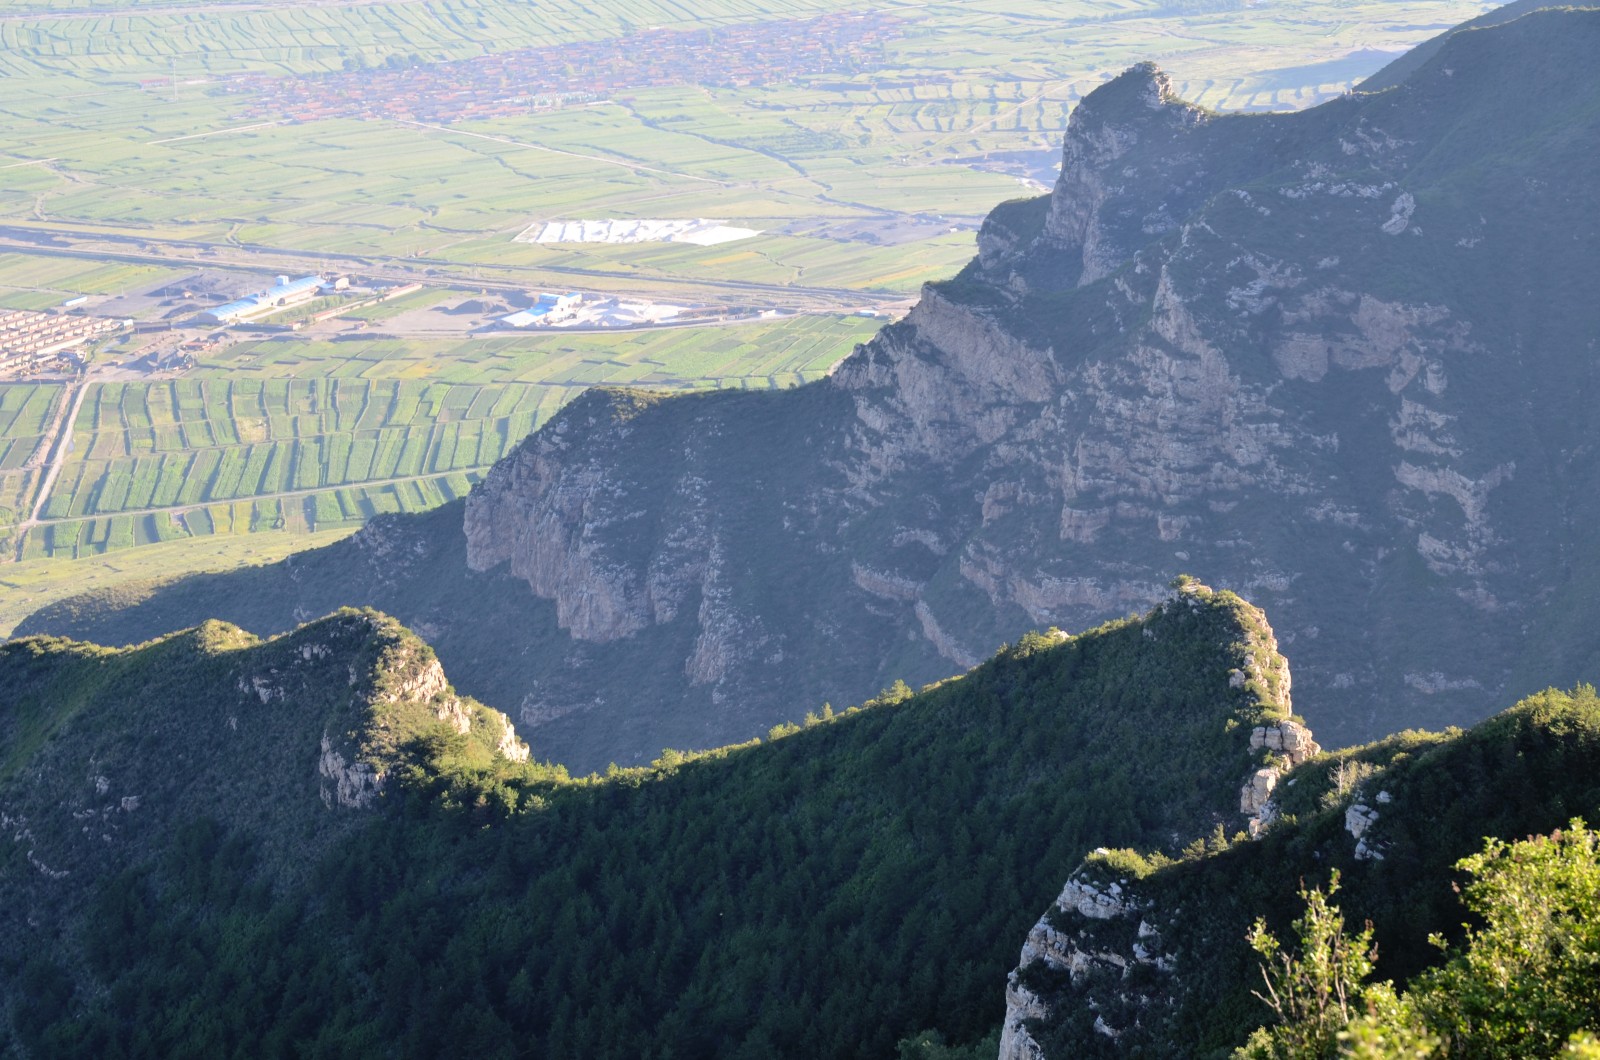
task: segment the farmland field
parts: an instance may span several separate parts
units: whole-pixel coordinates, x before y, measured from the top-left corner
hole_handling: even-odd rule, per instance
[[[21,519],[39,476],[38,465],[42,459],[42,448],[50,420],[65,389],[60,385],[24,384],[0,385],[0,538]]]
[[[587,385],[639,385],[670,389],[790,386],[817,379],[879,324],[854,310],[894,311],[971,258],[975,229],[991,206],[1048,184],[1071,106],[1133,61],[1160,61],[1183,96],[1216,109],[1290,109],[1342,93],[1397,51],[1492,6],[1482,0],[1311,0],[1297,4],[1227,0],[1025,0],[847,5],[840,0],[709,0],[705,3],[447,0],[329,5],[218,5],[202,0],[125,0],[88,15],[79,0],[19,0],[0,21],[0,307],[45,310],[86,295],[89,311],[149,318],[177,311],[148,292],[208,271],[373,273],[425,289],[292,333],[191,344],[125,335],[92,357],[70,452],[36,525],[12,551],[43,585],[53,562],[115,580],[129,570],[179,572],[185,546],[217,563],[253,554],[247,541],[310,542],[384,511],[421,509],[462,493],[485,468]],[[674,304],[775,308],[799,314],[741,324],[613,333],[495,333],[445,314],[481,287],[484,299],[517,291],[570,290]],[[0,527],[16,525],[38,491],[49,419],[64,382],[0,386]],[[760,233],[724,244],[524,244],[514,236],[542,220],[708,217]],[[590,57],[638,33],[655,34],[640,63],[668,44],[700,54],[721,39],[777,42],[733,57],[759,70],[738,84],[714,68],[681,76],[653,67],[612,79],[537,48]],[[854,44],[788,48],[793,36],[831,32]],[[491,72],[521,61],[527,84]]]
[[[279,339],[234,345],[219,359],[175,380],[92,383],[73,428],[72,452],[21,555],[73,558],[184,538],[278,530],[304,534],[357,525],[378,512],[423,510],[463,494],[484,471],[588,385],[624,383],[662,389],[791,385],[817,378],[877,325],[863,318],[800,319],[751,325],[638,332],[625,336],[597,334],[514,336],[444,345],[379,339],[321,343]],[[13,397],[18,421],[37,425],[45,396]],[[11,443],[19,454],[37,445],[38,426]]]
[[[462,384],[523,382],[564,389],[598,385],[638,385],[661,389],[700,388],[715,386],[785,386],[820,378],[828,368],[874,332],[881,322],[865,318],[808,316],[776,321],[698,328],[674,328],[614,333],[533,333],[464,338],[452,341],[407,339],[370,332],[333,341],[295,340],[244,341],[205,358],[195,370],[196,376],[239,378],[309,377],[433,380]]]
[[[196,571],[221,570],[245,565],[271,562],[302,549],[331,543],[353,531],[353,527],[309,534],[296,534],[285,531],[266,531],[245,535],[217,535],[200,539],[187,538],[135,549],[123,549],[101,555],[87,555],[82,559],[38,558],[0,565],[0,637],[9,636],[18,622],[40,607],[86,590],[117,586],[128,586]]]
[[[1140,58],[1163,61],[1187,97],[1221,108],[1289,108],[1342,91],[1391,51],[1484,9],[1485,3],[1445,2],[1180,7],[1088,0],[1069,5],[983,3],[881,8],[895,17],[877,69],[736,88],[688,84],[638,88],[582,105],[439,123],[343,115],[308,121],[250,114],[251,92],[228,79],[245,73],[314,78],[358,54],[365,63],[402,55],[441,59],[614,35],[622,25],[678,25],[683,15],[646,3],[571,8],[568,18],[546,19],[511,3],[301,8],[142,17],[0,22],[0,66],[15,84],[51,82],[56,93],[9,92],[0,104],[9,124],[0,159],[0,216],[15,224],[399,260],[420,255],[462,276],[476,266],[510,269],[534,283],[554,283],[575,270],[632,281],[701,279],[911,294],[923,280],[954,271],[971,252],[971,228],[992,205],[1024,190],[1005,164],[1027,154],[1032,173],[1046,176],[1071,104],[1100,82]],[[541,246],[511,241],[531,221],[572,216],[711,216],[763,231],[737,248],[678,246]],[[823,0],[759,0],[704,8],[700,24],[794,19],[838,6]],[[890,235],[860,230],[912,218]]]

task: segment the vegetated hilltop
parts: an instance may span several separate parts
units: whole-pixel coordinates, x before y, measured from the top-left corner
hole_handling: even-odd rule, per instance
[[[775,729],[764,742],[688,757],[669,751],[652,767],[575,780],[524,760],[501,717],[455,697],[419,641],[373,614],[345,612],[264,644],[217,624],[116,653],[58,639],[19,640],[0,650],[7,760],[0,796],[8,827],[0,868],[0,991],[15,1047],[32,1055],[193,1055],[347,1053],[584,1056],[882,1056],[925,1027],[966,1043],[997,1029],[1002,982],[1020,936],[1085,850],[1101,844],[1162,847],[1244,824],[1235,793],[1252,764],[1251,729],[1288,717],[1288,671],[1262,614],[1235,596],[1191,583],[1151,613],[1079,635],[1032,634],[970,672],[914,695],[901,686],[864,707]]]
[[[997,207],[979,237],[979,259],[845,361],[828,381],[790,392],[678,398],[591,391],[500,463],[459,509],[374,523],[355,541],[265,570],[179,582],[132,602],[102,595],[39,612],[23,628],[118,642],[218,615],[265,632],[345,602],[380,606],[425,632],[464,689],[508,708],[540,752],[582,767],[742,737],[821,700],[856,697],[898,675],[920,681],[971,663],[1024,627],[1082,628],[1152,602],[1175,571],[1190,569],[1269,604],[1312,692],[1300,705],[1326,740],[1345,743],[1402,727],[1472,721],[1512,694],[1579,679],[1595,662],[1600,555],[1582,545],[1600,518],[1595,446],[1600,302],[1593,297],[1600,196],[1587,174],[1600,142],[1600,83],[1590,76],[1600,12],[1556,9],[1451,36],[1398,86],[1293,114],[1217,116],[1176,100],[1159,69],[1139,65],[1087,97],[1070,120],[1061,179],[1050,196]]]
[[[134,648],[112,649],[53,638],[22,638],[0,646],[0,806],[7,835],[0,849],[0,933],[11,950],[30,937],[48,946],[100,878],[171,850],[179,821],[199,822],[195,836],[249,836],[251,868],[271,883],[303,882],[308,863],[349,831],[353,817],[328,807],[366,808],[385,799],[392,774],[423,752],[417,742],[446,737],[469,762],[526,761],[529,753],[504,715],[453,693],[432,650],[413,634],[377,612],[345,610],[266,643],[233,626],[214,621]],[[201,848],[215,855],[215,842],[206,838]]]
[[[1457,888],[1468,880],[1455,864],[1483,849],[1485,836],[1511,840],[1564,828],[1574,817],[1600,821],[1600,701],[1591,685],[1570,692],[1544,691],[1467,731],[1401,733],[1375,743],[1313,758],[1292,771],[1276,791],[1267,816],[1277,818],[1258,842],[1197,844],[1180,859],[1103,850],[1074,873],[1060,898],[1032,930],[1011,983],[1001,1060],[1126,1056],[1187,1058],[1225,1057],[1272,1014],[1253,992],[1264,992],[1260,959],[1247,942],[1252,922],[1262,917],[1279,938],[1290,938],[1289,921],[1304,912],[1301,888],[1326,887],[1336,872],[1346,928],[1352,935],[1370,922],[1378,949],[1373,979],[1406,982],[1447,957],[1428,938],[1438,932],[1460,950],[1465,911]],[[1573,903],[1566,922],[1544,925],[1507,890],[1488,897],[1529,935],[1550,932],[1500,968],[1499,1001],[1469,1016],[1465,997],[1443,1005],[1434,1032],[1456,1039],[1452,1051],[1375,1052],[1337,1055],[1531,1057],[1555,1055],[1574,1030],[1600,1031],[1600,985],[1592,971],[1594,941],[1600,937],[1600,867],[1585,891],[1575,888],[1546,898]],[[1576,968],[1579,991],[1566,1007],[1533,997],[1541,947],[1547,964]],[[1285,1058],[1336,1053],[1317,1050],[1274,1054]],[[1351,991],[1352,1017],[1369,1011]]]

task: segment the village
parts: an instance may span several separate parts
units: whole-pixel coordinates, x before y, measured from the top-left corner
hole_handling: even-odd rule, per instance
[[[885,43],[897,34],[898,19],[879,13],[833,13],[809,19],[765,22],[694,31],[650,29],[626,37],[507,52],[448,62],[401,62],[316,76],[292,77],[247,76],[230,81],[228,91],[252,94],[246,116],[306,121],[330,118],[379,118],[447,124],[461,120],[494,118],[610,98],[626,91],[687,84],[733,87],[761,86],[817,74],[848,75],[882,66]]]

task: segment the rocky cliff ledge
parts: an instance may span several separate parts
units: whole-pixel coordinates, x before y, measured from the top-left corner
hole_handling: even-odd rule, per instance
[[[1163,943],[1164,922],[1172,913],[1139,896],[1138,875],[1150,865],[1136,853],[1098,850],[1069,878],[1060,895],[1030,931],[1005,987],[1005,1010],[999,1060],[1045,1060],[1047,1052],[1034,1037],[1039,1025],[1066,1017],[1092,1024],[1093,1035],[1112,1043],[1154,1011],[1171,1008],[1178,958]],[[1229,674],[1228,691],[1249,698],[1263,723],[1231,730],[1241,747],[1248,747],[1252,769],[1239,796],[1237,817],[1225,812],[1229,793],[1217,792],[1216,844],[1259,834],[1278,816],[1271,795],[1280,777],[1321,752],[1308,727],[1291,717],[1290,671],[1263,613],[1248,607],[1237,665]],[[1182,579],[1176,606],[1210,596],[1211,590],[1190,579]],[[1202,836],[1174,837],[1176,846]]]

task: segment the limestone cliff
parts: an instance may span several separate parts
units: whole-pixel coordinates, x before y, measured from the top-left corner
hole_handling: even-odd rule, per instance
[[[1301,668],[1320,689],[1303,707],[1322,731],[1344,740],[1395,724],[1463,720],[1513,682],[1523,645],[1504,637],[1508,616],[1534,616],[1571,561],[1526,510],[1531,499],[1576,513],[1562,486],[1589,464],[1575,444],[1594,416],[1569,400],[1594,388],[1591,361],[1565,353],[1600,327],[1595,308],[1554,268],[1564,245],[1596,233],[1591,198],[1506,195],[1476,169],[1457,120],[1508,113],[1513,98],[1589,97],[1577,57],[1511,89],[1500,83],[1494,33],[1541,40],[1552,32],[1535,17],[1453,41],[1401,88],[1288,115],[1219,116],[1180,101],[1158,68],[1139,65],[1090,95],[1071,118],[1059,184],[1047,199],[1002,206],[980,233],[978,259],[954,282],[929,287],[912,313],[846,360],[822,387],[846,400],[759,487],[771,503],[748,501],[745,484],[713,474],[706,449],[749,446],[758,431],[794,436],[784,403],[741,430],[715,398],[637,410],[583,403],[499,467],[470,499],[465,523],[474,567],[504,566],[553,601],[573,637],[600,642],[684,618],[698,625],[693,652],[679,664],[690,682],[708,685],[782,653],[772,677],[827,645],[818,613],[797,626],[774,605],[775,565],[812,569],[806,588],[833,611],[870,611],[861,650],[901,659],[913,677],[969,662],[1025,625],[1079,627],[1152,601],[1175,570],[1190,569],[1269,602]],[[1553,180],[1570,142],[1597,134],[1565,108],[1530,132],[1516,180]],[[673,449],[664,482],[642,483],[638,468],[662,469],[629,439],[648,435]],[[1498,260],[1534,265],[1517,283],[1518,310],[1504,310]],[[738,564],[730,541],[760,534],[762,560]],[[1571,431],[1535,411],[1556,405],[1577,415]],[[1594,34],[1593,16],[1576,17],[1575,39]],[[1430,615],[1427,634],[1401,615]]]
[[[376,524],[355,542],[248,577],[298,599],[299,619],[339,602],[379,605],[424,632],[464,691],[505,706],[543,753],[590,768],[746,737],[828,701],[856,702],[897,678],[927,681],[968,665],[1030,627],[1083,628],[1153,603],[1174,574],[1187,570],[1267,605],[1307,687],[1300,707],[1324,739],[1342,744],[1397,727],[1469,722],[1511,692],[1581,678],[1596,657],[1598,554],[1576,545],[1600,516],[1596,482],[1600,301],[1591,297],[1600,210],[1582,177],[1600,139],[1591,59],[1600,14],[1550,11],[1450,38],[1400,85],[1287,115],[1217,115],[1179,100],[1157,67],[1138,65],[1087,96],[1069,120],[1060,181],[1048,196],[998,206],[979,235],[977,258],[814,386],[674,398],[591,390],[498,465],[458,511]],[[100,637],[121,627],[149,632],[241,607],[222,579],[158,592],[133,610],[67,604],[24,626]],[[252,629],[286,620],[264,604]]]

